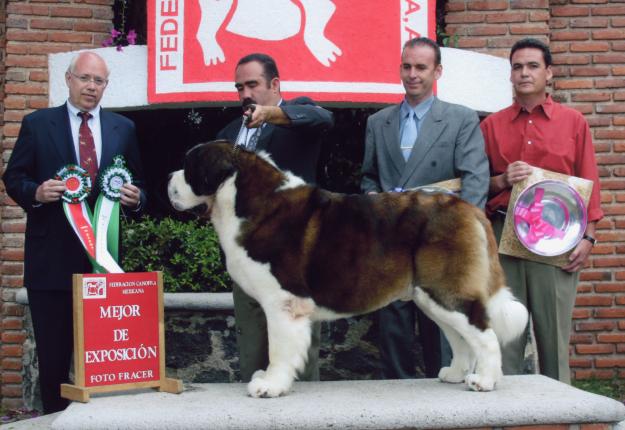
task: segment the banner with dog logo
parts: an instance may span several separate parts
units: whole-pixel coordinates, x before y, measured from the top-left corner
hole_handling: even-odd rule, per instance
[[[436,39],[435,0],[262,0],[148,0],[148,101],[152,103],[203,101],[208,102],[234,102],[238,99],[233,83],[234,69],[239,58],[254,52],[266,53],[276,60],[280,73],[282,91],[287,98],[306,94],[318,101],[382,103],[398,102],[404,93],[399,77],[401,48],[406,41],[414,37],[425,36]]]

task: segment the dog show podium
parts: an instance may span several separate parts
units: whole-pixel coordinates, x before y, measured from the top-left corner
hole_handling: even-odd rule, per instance
[[[293,429],[464,429],[468,428],[499,429],[527,426],[532,429],[625,429],[625,406],[616,400],[583,391],[540,375],[505,376],[493,392],[470,392],[464,384],[446,384],[434,379],[307,382],[296,382],[288,395],[271,399],[256,399],[248,396],[245,383],[190,384],[185,386],[185,391],[178,395],[150,390],[111,394],[94,394],[89,403],[72,403],[64,412],[31,420],[10,424],[14,430],[39,429],[75,430],[118,429],[148,430],[171,429],[182,430],[209,429],[213,430],[246,429],[264,430]]]

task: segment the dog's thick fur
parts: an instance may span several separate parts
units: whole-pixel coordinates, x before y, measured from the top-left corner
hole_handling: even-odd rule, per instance
[[[300,178],[278,169],[266,154],[259,155],[237,148],[224,141],[197,145],[187,153],[184,169],[173,173],[168,186],[169,199],[177,210],[189,210],[199,207],[210,216],[226,256],[228,272],[238,284],[261,304],[267,318],[269,337],[269,367],[256,372],[247,388],[253,397],[274,397],[287,393],[297,374],[304,366],[310,341],[310,325],[312,320],[329,320],[373,311],[397,299],[412,300],[441,327],[450,343],[453,353],[452,364],[440,370],[439,378],[446,382],[465,382],[473,390],[492,390],[502,375],[499,342],[503,344],[521,334],[526,327],[528,315],[524,306],[515,300],[506,287],[491,226],[482,211],[452,195],[416,192],[345,195],[332,193],[304,183]]]

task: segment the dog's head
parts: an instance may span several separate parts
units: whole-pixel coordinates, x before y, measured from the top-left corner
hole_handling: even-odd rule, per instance
[[[205,215],[209,214],[213,203],[214,195],[223,182],[235,173],[236,169],[235,163],[236,151],[232,144],[224,140],[199,144],[189,150],[186,155],[183,169],[170,174],[168,186],[168,195],[171,203],[176,210],[183,211],[190,211],[199,215]]]

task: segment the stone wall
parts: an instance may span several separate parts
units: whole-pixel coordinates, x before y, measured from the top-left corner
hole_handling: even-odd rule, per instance
[[[187,383],[240,382],[234,315],[232,310],[166,310],[165,317],[166,363],[167,375]],[[320,379],[325,380],[344,380],[375,379],[379,378],[378,364],[379,354],[374,344],[376,335],[373,315],[322,324],[322,335],[320,355]],[[34,348],[34,343],[28,310],[26,305],[25,329],[27,336],[23,345],[22,370],[23,404],[28,409],[41,409],[40,396],[37,383],[38,377],[38,366]],[[420,358],[415,365],[418,374],[423,375],[420,348],[415,344],[415,354]]]

